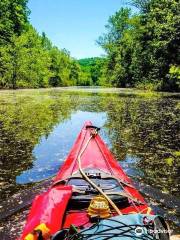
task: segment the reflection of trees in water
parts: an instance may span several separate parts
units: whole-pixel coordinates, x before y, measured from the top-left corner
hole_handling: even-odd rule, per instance
[[[1,190],[0,194],[2,198],[7,197],[10,193],[14,193],[19,187],[15,184],[15,177],[25,170],[32,167],[34,157],[32,153],[35,145],[39,143],[40,139],[44,134],[47,138],[54,126],[54,125],[70,117],[71,112],[75,107],[75,101],[69,96],[62,97],[60,94],[52,94],[52,97],[44,94],[40,95],[34,95],[31,97],[22,97],[17,94],[15,99],[10,96],[7,96],[7,101],[4,99],[0,99],[1,102],[0,107],[0,176]]]
[[[108,117],[106,125],[109,131],[109,135],[111,139],[113,147],[113,151],[120,160],[124,160],[127,153],[137,156],[140,159],[136,165],[137,168],[143,170],[146,183],[155,184],[163,190],[176,194],[178,190],[179,178],[178,174],[179,166],[178,158],[179,156],[179,141],[178,137],[179,125],[179,121],[178,117],[179,111],[177,101],[173,99],[163,98],[150,99],[140,98],[113,98],[103,103],[107,106]]]
[[[128,153],[141,159],[136,164],[136,168],[143,170],[146,183],[155,184],[163,190],[176,193],[178,186],[178,165],[179,145],[177,134],[179,129],[178,120],[178,116],[179,110],[177,100],[170,98],[160,98],[156,97],[148,98],[129,95],[104,94],[94,93],[63,92],[59,91],[47,90],[39,92],[32,91],[32,95],[25,93],[16,93],[15,95],[5,94],[0,97],[0,181],[3,197],[11,193],[15,192],[18,186],[15,183],[15,177],[25,170],[32,167],[34,159],[32,152],[36,144],[38,144],[42,136],[48,137],[55,125],[69,118],[72,112],[76,110],[95,112],[107,112],[106,128],[112,144],[113,151],[119,160],[124,160]]]
[[[16,138],[15,134],[7,131],[3,129],[2,125],[1,124],[0,131],[0,140],[1,138],[0,145],[0,180],[1,184],[0,193],[1,198],[3,198],[12,193],[19,187],[17,185],[15,189],[15,177],[24,169],[30,168],[32,166],[33,158],[32,154],[33,146],[33,145],[28,142],[28,141],[15,139]]]

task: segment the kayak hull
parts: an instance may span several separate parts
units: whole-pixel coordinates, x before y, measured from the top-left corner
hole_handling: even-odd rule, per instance
[[[53,234],[59,230],[65,228],[69,228],[72,224],[78,227],[82,226],[87,227],[92,224],[87,213],[87,209],[73,209],[67,210],[73,206],[70,206],[74,186],[68,185],[67,179],[75,178],[79,173],[78,157],[83,147],[91,136],[92,132],[91,128],[92,124],[89,120],[85,124],[75,142],[67,158],[54,179],[51,187],[44,193],[36,197],[34,201],[28,217],[27,222],[20,240],[24,239],[30,233],[39,225],[43,223],[47,226],[51,234]],[[120,183],[123,188],[123,191],[134,199],[137,199],[141,204],[135,204],[129,200],[129,204],[120,206],[119,208],[122,214],[132,214],[134,213],[153,214],[153,211],[148,206],[143,197],[135,188],[131,179],[127,176],[106,145],[98,134],[89,143],[81,158],[81,166],[84,171],[90,171],[93,169],[109,177]],[[112,215],[116,215],[114,212]]]

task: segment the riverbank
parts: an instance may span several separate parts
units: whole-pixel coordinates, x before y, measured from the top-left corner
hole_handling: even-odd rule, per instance
[[[0,93],[7,92],[7,93],[10,92],[38,92],[57,91],[66,91],[77,92],[104,93],[121,93],[130,95],[133,94],[143,96],[159,96],[157,95],[166,96],[175,96],[180,97],[180,92],[160,92],[147,90],[143,90],[135,88],[116,88],[110,87],[86,86],[73,86],[69,87],[65,87],[47,88],[41,88],[33,89],[35,88],[17,89],[0,89]]]

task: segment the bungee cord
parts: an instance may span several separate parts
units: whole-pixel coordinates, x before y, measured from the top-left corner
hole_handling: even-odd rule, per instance
[[[116,205],[101,188],[96,185],[85,173],[82,168],[81,161],[81,157],[88,146],[90,142],[93,138],[95,138],[98,133],[97,134],[97,130],[93,130],[95,131],[92,131],[90,136],[88,140],[87,141],[79,154],[77,160],[78,158],[78,162],[79,170],[83,178],[94,188],[101,194],[104,196],[104,197],[109,203],[116,212],[118,215],[122,215],[121,211],[120,211]]]
[[[127,225],[122,222],[112,219],[108,219],[108,221],[116,222],[124,226],[113,226],[101,223],[97,226],[97,224],[96,224],[89,228],[74,234],[65,238],[67,240],[76,240],[74,239],[82,240],[80,239],[87,240],[92,240],[99,239],[96,237],[101,237],[101,240],[106,240],[111,239],[114,237],[131,237],[132,239],[132,235],[134,236],[133,238],[134,240],[138,239],[145,240],[151,240],[155,239],[151,234],[151,236],[146,234],[146,235],[142,233],[141,237],[135,234],[135,229],[138,227],[145,227],[142,225],[137,224],[131,225]],[[88,232],[97,227],[98,227],[96,231],[92,233],[88,233]],[[107,227],[107,228],[102,230],[98,232],[98,229],[101,227]],[[108,231],[112,231],[115,230],[120,231],[116,233],[111,233]]]

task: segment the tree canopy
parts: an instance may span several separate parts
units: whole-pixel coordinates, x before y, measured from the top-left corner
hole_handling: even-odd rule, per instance
[[[78,61],[81,67],[83,72],[89,75],[90,81],[92,86],[93,85],[97,86],[101,85],[105,85],[103,84],[102,83],[103,71],[105,62],[105,58],[95,57],[93,58],[89,58],[81,59]]]
[[[53,45],[44,32],[40,35],[30,24],[28,18],[30,12],[27,6],[28,0],[0,0],[0,88],[28,88],[51,87],[79,85],[87,86],[94,85],[122,87],[136,87],[146,89],[176,91],[180,91],[180,49],[179,45],[180,35],[180,2],[177,0],[131,0],[131,4],[135,6],[140,10],[133,14],[131,8],[121,8],[115,14],[110,17],[106,26],[106,33],[99,37],[97,42],[106,51],[106,56],[102,57],[96,57],[78,60],[72,58],[66,49],[59,49]]]
[[[144,1],[138,0],[134,0],[133,4],[140,9],[140,13],[133,14],[130,8],[122,8],[112,16],[110,17],[107,25],[106,26],[107,32],[99,38],[98,43],[103,47],[107,54],[107,62],[105,72],[108,81],[112,85],[120,87],[135,86],[159,90],[179,91],[180,87],[180,50],[179,46],[180,32],[180,3],[176,0],[168,1],[170,0],[148,0]]]
[[[40,35],[31,25],[28,20],[29,10],[27,6],[27,0],[2,0],[0,3],[0,77],[0,88],[35,88],[52,86],[53,87],[75,85],[91,85],[91,80],[88,74],[81,70],[81,68],[78,62],[70,56],[69,52],[65,49],[59,49],[53,45],[44,32]]]

